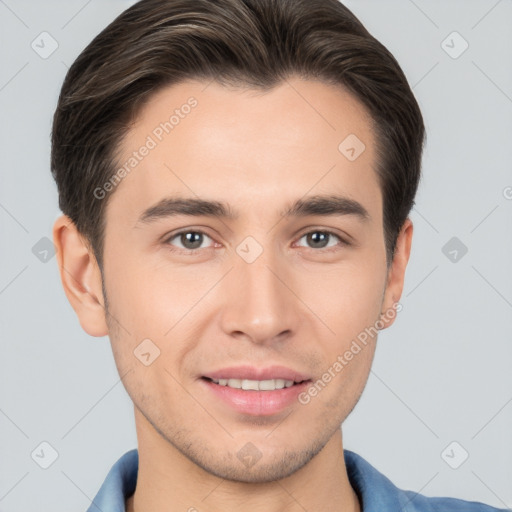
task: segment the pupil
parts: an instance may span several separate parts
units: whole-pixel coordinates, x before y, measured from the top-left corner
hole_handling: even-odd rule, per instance
[[[308,236],[308,241],[314,242],[313,243],[313,245],[317,247],[325,247],[327,244],[329,234],[320,232],[313,232],[315,233],[310,233]]]
[[[182,243],[186,248],[190,249],[194,249],[200,247],[202,240],[202,235],[201,233],[193,232],[189,232],[181,235],[181,239]]]

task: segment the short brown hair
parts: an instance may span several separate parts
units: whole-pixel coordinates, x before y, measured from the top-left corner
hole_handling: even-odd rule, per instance
[[[187,79],[215,80],[223,84],[260,89],[272,88],[291,75],[342,86],[353,94],[370,112],[377,143],[377,173],[383,196],[384,231],[388,264],[392,259],[398,234],[413,205],[419,180],[425,132],[421,112],[405,76],[392,54],[368,32],[354,14],[337,0],[142,0],[127,9],[100,33],[79,55],[66,75],[53,119],[51,169],[58,186],[60,208],[73,222],[92,248],[101,268],[104,242],[105,210],[108,198],[98,199],[93,191],[116,172],[116,155],[123,137],[145,101],[159,89]]]

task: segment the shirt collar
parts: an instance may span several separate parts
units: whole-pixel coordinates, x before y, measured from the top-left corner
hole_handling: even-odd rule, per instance
[[[122,456],[112,467],[87,512],[125,512],[125,502],[127,498],[133,494],[135,490],[138,470],[138,449],[133,449]]]
[[[361,503],[362,512],[375,512],[400,510],[402,512],[414,512],[415,508],[411,504],[411,499],[402,491],[397,488],[394,484],[359,455],[349,450],[344,450],[344,454],[348,477],[351,485],[358,496]],[[112,467],[87,512],[125,512],[125,500],[133,494],[135,490],[138,470],[138,449],[133,449],[122,456]]]

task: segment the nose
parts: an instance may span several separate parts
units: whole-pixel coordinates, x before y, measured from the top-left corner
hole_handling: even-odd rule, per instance
[[[256,260],[250,263],[236,255],[234,259],[234,267],[225,280],[223,292],[224,301],[221,316],[222,329],[227,334],[241,339],[245,338],[257,344],[272,344],[286,339],[296,332],[305,312],[301,312],[301,303],[293,291],[293,277],[288,263],[281,261],[276,257],[271,255],[271,249],[266,249]]]

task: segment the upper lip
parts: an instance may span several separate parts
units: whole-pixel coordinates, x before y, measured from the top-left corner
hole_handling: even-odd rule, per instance
[[[310,379],[309,376],[301,372],[279,365],[274,365],[263,368],[259,368],[248,365],[244,365],[216,370],[204,375],[206,377],[217,380],[221,379],[262,380],[280,379],[287,380],[291,380],[295,382],[299,382]]]

